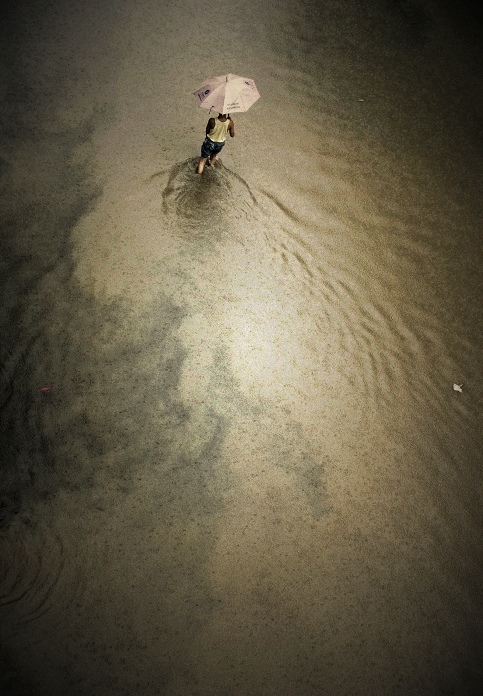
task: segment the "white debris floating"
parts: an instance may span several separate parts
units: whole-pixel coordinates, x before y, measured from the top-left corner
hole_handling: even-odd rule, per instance
[[[458,392],[462,393],[463,389],[462,391],[463,384],[459,385],[455,383],[453,385],[453,390]]]

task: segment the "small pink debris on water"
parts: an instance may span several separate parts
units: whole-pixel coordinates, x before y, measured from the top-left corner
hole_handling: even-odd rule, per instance
[[[50,386],[46,386],[41,389],[42,392],[51,392],[53,389],[53,385],[48,385]]]

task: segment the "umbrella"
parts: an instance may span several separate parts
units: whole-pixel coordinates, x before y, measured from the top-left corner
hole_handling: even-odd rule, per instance
[[[252,104],[259,99],[260,95],[253,80],[229,73],[225,75],[214,77],[207,80],[205,84],[193,93],[197,100],[200,107],[217,111],[224,114],[228,113],[243,112],[247,111]]]

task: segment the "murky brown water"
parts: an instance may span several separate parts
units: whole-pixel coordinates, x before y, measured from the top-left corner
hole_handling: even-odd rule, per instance
[[[28,3],[7,12],[2,28],[2,390],[1,395],[2,507],[0,591],[2,694],[310,696],[479,693],[481,685],[481,232],[478,19],[462,6],[458,11],[429,2],[282,2],[266,9],[253,2],[210,3],[210,12],[193,0],[142,3]],[[223,150],[219,168],[194,174],[207,116],[190,94],[207,76],[231,72],[254,77],[262,97],[248,113],[235,116],[237,135]]]

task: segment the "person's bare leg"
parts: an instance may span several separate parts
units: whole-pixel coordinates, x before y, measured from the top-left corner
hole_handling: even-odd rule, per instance
[[[198,164],[196,172],[198,174],[202,174],[205,164],[208,158],[205,158],[201,157]]]
[[[211,165],[212,166],[214,167],[217,159],[217,155],[214,155],[210,157],[209,161]]]

